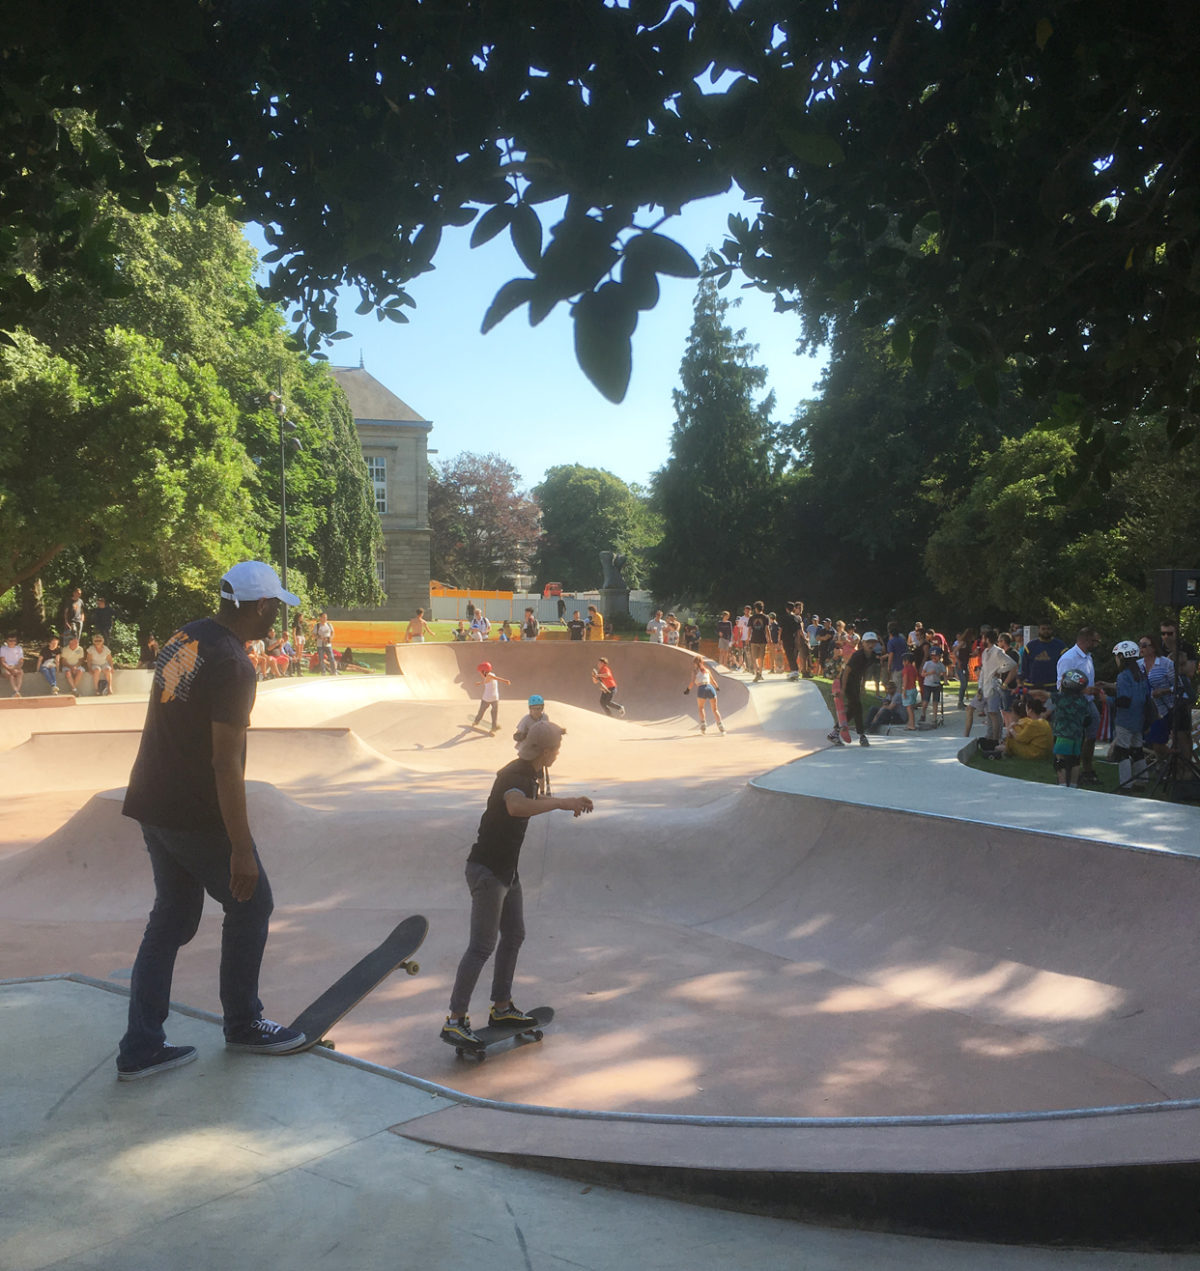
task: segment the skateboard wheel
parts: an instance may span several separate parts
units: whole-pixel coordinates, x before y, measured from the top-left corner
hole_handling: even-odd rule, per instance
[[[542,1031],[536,1029],[531,1035],[534,1040],[540,1042],[543,1038],[544,1035]]]
[[[401,965],[408,975],[416,975],[420,969],[419,963],[412,961],[404,961]]]

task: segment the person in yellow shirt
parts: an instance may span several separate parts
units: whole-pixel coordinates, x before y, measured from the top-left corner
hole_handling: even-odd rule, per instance
[[[1050,756],[1053,745],[1053,732],[1051,723],[1045,715],[1045,703],[1039,699],[1030,698],[1025,701],[1023,710],[1008,731],[1005,741],[1004,752],[1007,756],[1025,759],[1044,759]]]
[[[586,633],[587,640],[604,640],[604,620],[602,616],[594,605],[589,605]]]

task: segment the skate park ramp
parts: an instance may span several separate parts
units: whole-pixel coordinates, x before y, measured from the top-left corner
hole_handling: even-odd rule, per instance
[[[408,913],[429,916],[420,976],[389,979],[334,1030],[337,1051],[478,1100],[398,1127],[415,1138],[565,1170],[616,1168],[649,1187],[640,1170],[707,1170],[706,1178],[812,1175],[849,1181],[886,1175],[905,1179],[1059,1174],[1096,1183],[1097,1171],[1191,1169],[1200,1096],[1200,993],[1191,927],[1200,897],[1195,857],[1024,829],[1017,823],[980,825],[953,818],[952,767],[935,766],[946,792],[941,816],[859,805],[852,749],[824,792],[798,795],[748,783],[822,745],[812,686],[723,675],[720,699],[729,733],[699,735],[687,685],[688,655],[648,644],[606,645],[628,718],[602,716],[589,674],[595,647],[541,643],[486,648],[504,687],[498,736],[472,732],[479,646],[413,646],[397,649],[398,674],[264,685],[248,747],[249,812],[277,901],[261,987],[268,1014],[288,1020]],[[0,976],[7,979],[70,972],[125,985],[152,892],[137,826],[120,815],[121,783],[138,736],[123,716],[114,730],[35,731],[0,754],[4,848],[0,858]],[[517,974],[516,1001],[558,1011],[545,1042],[467,1064],[437,1037],[466,930],[468,899],[461,872],[494,771],[514,755],[510,733],[533,690],[568,733],[552,778],[556,793],[589,794],[597,811],[579,819],[555,812],[531,821],[521,861],[528,937]],[[174,1000],[216,1013],[220,915],[211,908],[176,969]],[[925,735],[881,742],[896,748],[954,743]],[[564,1109],[609,1120],[527,1115],[527,1107]],[[472,1009],[486,1011],[486,974]],[[998,778],[997,804],[1014,795]]]

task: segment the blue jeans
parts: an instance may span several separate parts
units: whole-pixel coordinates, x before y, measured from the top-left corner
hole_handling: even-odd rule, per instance
[[[510,999],[517,958],[525,936],[523,916],[523,896],[519,877],[515,877],[511,886],[507,886],[490,870],[479,863],[468,861],[465,872],[472,899],[469,944],[459,964],[450,1001],[450,1015],[460,1017],[467,1014],[471,997],[480,974],[489,957],[496,951],[491,994],[491,1001],[505,1003]]]
[[[221,904],[225,912],[220,961],[220,993],[226,1037],[261,1017],[262,1005],[258,997],[259,972],[266,943],[273,900],[270,885],[254,850],[261,871],[253,897],[244,903],[234,900],[229,888],[231,842],[223,831],[194,831],[141,826],[152,867],[156,890],[155,901],[132,972],[127,1032],[120,1044],[120,1061],[135,1066],[149,1061],[165,1042],[164,1024],[169,1010],[173,971],[179,949],[193,938],[199,925],[206,892]]]
[[[39,668],[40,672],[52,689],[57,687],[57,672],[55,666],[51,663],[46,663]]]
[[[332,647],[324,646],[320,646],[317,651],[318,655],[318,668],[321,675],[326,674],[326,665],[328,662],[328,674],[337,674],[337,667],[334,652]]]

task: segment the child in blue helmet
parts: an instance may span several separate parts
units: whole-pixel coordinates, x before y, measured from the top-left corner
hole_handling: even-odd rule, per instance
[[[513,738],[518,747],[526,738],[532,726],[542,719],[548,717],[545,713],[545,704],[544,699],[539,693],[530,695],[527,703],[529,710],[526,716],[522,718],[513,734]],[[565,735],[566,729],[560,729],[561,734]]]

